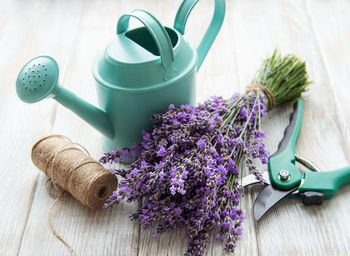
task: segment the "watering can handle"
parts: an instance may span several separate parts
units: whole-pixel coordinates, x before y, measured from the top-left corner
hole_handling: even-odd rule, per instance
[[[136,18],[138,20],[144,25],[151,35],[155,42],[159,51],[163,67],[166,68],[170,66],[174,59],[174,55],[171,40],[168,34],[165,29],[157,19],[153,15],[146,11],[142,10],[133,10],[130,14],[126,14],[121,17],[118,22],[117,29],[117,34],[123,33],[127,31],[129,27],[129,23],[130,17]]]
[[[225,0],[215,0],[215,9],[213,17],[211,23],[202,40],[197,50],[198,55],[197,68],[199,69],[205,58],[218,33],[221,27],[224,20],[225,12],[226,9]],[[199,1],[200,0],[184,0],[181,5],[178,11],[175,19],[174,28],[184,35],[187,20],[192,10]]]

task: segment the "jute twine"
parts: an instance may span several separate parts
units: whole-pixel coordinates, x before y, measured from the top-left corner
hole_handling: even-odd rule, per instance
[[[268,101],[268,111],[272,110],[274,108],[275,104],[275,100],[274,96],[268,89],[268,88],[262,85],[258,84],[250,84],[252,85],[248,85],[246,89],[247,92],[254,91],[262,90],[266,97],[267,97]]]
[[[77,143],[74,143],[64,136],[60,135],[49,135],[36,142],[32,148],[31,157],[34,164],[49,177],[45,185],[46,190],[55,200],[48,210],[48,220],[52,231],[57,238],[74,254],[73,248],[57,233],[52,224],[51,219],[51,211],[58,201],[63,198],[65,192],[69,192],[72,196],[91,209],[101,208],[109,197],[117,187],[117,180],[114,174],[107,170],[99,163],[92,158],[84,147]],[[47,186],[51,182],[57,193],[51,192]]]

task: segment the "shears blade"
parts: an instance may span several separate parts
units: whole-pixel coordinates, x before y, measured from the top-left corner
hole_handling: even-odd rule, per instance
[[[280,190],[276,189],[271,185],[270,185],[266,187],[258,194],[258,195],[255,201],[254,206],[254,213],[255,219],[257,222],[276,204],[281,200],[289,195],[298,189],[298,187],[295,187],[289,190],[285,191]]]
[[[240,180],[239,183],[241,185],[243,186],[241,187],[246,187],[257,184],[261,184],[261,183],[256,177],[254,174],[250,174],[246,176],[242,179],[242,183]],[[264,184],[270,185],[271,184],[270,182],[269,175],[267,171],[263,171],[265,172],[262,172],[262,176],[264,180]]]
[[[298,138],[302,123],[303,111],[303,104],[301,100],[298,100],[294,105],[293,111],[290,117],[288,125],[284,132],[283,137],[278,146],[278,150],[274,154],[269,157],[268,171],[271,184],[263,189],[256,198],[254,205],[254,215],[257,222],[264,216],[264,214],[268,211],[281,200],[289,195],[298,190],[302,177],[299,168],[295,166],[295,146]]]

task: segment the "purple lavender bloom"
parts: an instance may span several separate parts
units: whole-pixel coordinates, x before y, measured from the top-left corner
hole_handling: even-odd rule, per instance
[[[146,141],[150,140],[151,137],[149,133],[145,131],[142,131],[143,136],[143,140]]]
[[[242,170],[241,165],[245,164],[250,172],[255,174],[262,183],[262,176],[253,163],[255,159],[259,159],[263,164],[267,163],[268,154],[263,143],[264,133],[260,126],[261,118],[266,114],[265,99],[261,91],[248,93],[243,95],[237,94],[225,101],[222,97],[214,97],[196,107],[185,105],[178,108],[171,104],[167,113],[153,115],[152,119],[155,124],[151,130],[142,132],[143,139],[138,145],[134,145],[131,149],[123,148],[104,154],[100,161],[105,164],[109,163],[113,164],[132,155],[134,159],[127,170],[112,170],[124,179],[119,182],[119,190],[113,193],[106,203],[105,207],[118,204],[125,199],[129,202],[139,200],[143,206],[131,216],[131,220],[140,220],[142,228],[151,230],[152,236],[157,237],[161,234],[182,227],[186,227],[187,249],[185,255],[203,255],[207,246],[210,232],[216,233],[217,239],[223,243],[227,251],[234,252],[237,241],[243,232],[242,223],[245,219],[239,203],[244,195],[238,183]]]
[[[203,149],[206,147],[206,142],[204,138],[202,138],[198,140],[197,144],[198,148]]]
[[[167,152],[165,148],[161,146],[157,152],[157,156],[160,157],[164,157],[165,156]]]

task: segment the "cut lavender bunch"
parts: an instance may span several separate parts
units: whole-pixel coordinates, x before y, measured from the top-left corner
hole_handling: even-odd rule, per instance
[[[245,218],[241,208],[242,190],[239,183],[244,165],[263,183],[262,175],[255,166],[254,160],[258,159],[265,165],[269,159],[263,141],[265,134],[261,126],[261,118],[266,115],[267,110],[285,102],[295,100],[306,88],[309,83],[304,63],[292,55],[282,57],[275,51],[272,57],[264,61],[253,84],[248,87],[245,94],[236,94],[229,99],[214,97],[196,107],[184,106],[176,108],[171,104],[166,114],[155,114],[152,119],[156,125],[149,131],[143,132],[143,140],[132,148],[118,149],[101,157],[101,163],[116,163],[122,158],[127,160],[130,154],[134,160],[127,170],[112,170],[125,179],[120,182],[119,189],[107,200],[106,207],[117,204],[125,199],[129,202],[137,200],[142,201],[142,208],[130,218],[140,220],[142,228],[152,230],[154,236],[186,226],[187,250],[185,255],[203,255],[211,233],[215,233],[218,240],[224,243],[227,251],[234,252],[237,240],[242,234],[242,223]]]

